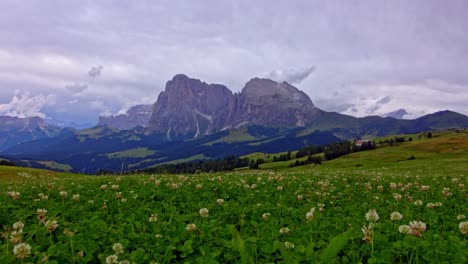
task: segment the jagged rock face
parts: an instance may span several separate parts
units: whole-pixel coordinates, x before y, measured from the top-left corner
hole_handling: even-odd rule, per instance
[[[140,126],[145,127],[148,123],[150,119],[152,113],[153,105],[138,105],[129,109],[126,114],[119,115],[106,117],[99,117],[98,125],[106,125],[110,127],[119,129],[120,130],[128,130]]]
[[[148,131],[154,132],[165,133],[168,139],[184,136],[196,137],[218,131],[224,126],[229,108],[233,101],[233,94],[227,87],[217,84],[208,84],[196,79],[191,79],[184,75],[179,74],[167,83],[165,91],[160,94],[157,101],[154,106],[152,115],[147,127]]]
[[[152,132],[165,133],[168,140],[180,137],[195,137],[212,133],[227,129],[253,125],[280,127],[286,127],[305,126],[311,122],[319,109],[315,107],[309,97],[304,93],[286,82],[278,83],[268,79],[254,78],[247,83],[240,94],[233,94],[226,86],[215,84],[208,84],[195,79],[191,79],[184,75],[177,75],[167,83],[165,91],[160,94],[154,106],[153,113],[146,130]]]
[[[38,117],[32,117],[22,118],[6,116],[0,116],[0,150],[2,150],[20,143],[42,138],[48,138],[53,137],[59,134],[63,129],[53,126],[49,125],[42,119]]]
[[[248,125],[257,125],[279,127],[305,126],[310,122],[313,117],[315,112],[320,111],[314,105],[308,96],[303,92],[292,86],[286,82],[280,83],[267,79],[254,78],[247,83],[238,97],[236,101],[236,109],[229,122],[231,127],[236,127]]]

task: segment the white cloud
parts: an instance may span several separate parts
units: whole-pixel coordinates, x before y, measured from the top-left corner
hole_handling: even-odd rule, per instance
[[[308,77],[315,69],[316,68],[312,66],[310,67],[298,69],[279,69],[272,71],[265,76],[268,78],[274,80],[278,82],[282,82],[285,81],[291,84],[298,84],[300,83]]]
[[[10,102],[5,104],[0,104],[0,114],[3,115],[18,117],[22,118],[29,117],[37,116],[42,118],[46,118],[47,116],[43,111],[45,107],[50,106],[55,104],[55,96],[51,95],[43,96],[45,95],[30,96],[29,92],[24,94],[13,96]]]

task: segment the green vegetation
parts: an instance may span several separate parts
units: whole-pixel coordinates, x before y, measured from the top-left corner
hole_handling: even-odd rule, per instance
[[[253,136],[248,133],[247,129],[238,129],[236,130],[230,130],[228,135],[226,136],[211,142],[204,144],[206,146],[211,146],[217,143],[230,143],[237,142],[252,141],[260,139],[254,136]]]
[[[105,155],[109,158],[143,158],[152,155],[156,153],[157,152],[153,150],[149,150],[148,148],[134,148],[136,149],[131,149],[119,152],[116,152],[107,154]]]
[[[0,263],[37,263],[44,259],[51,263],[104,263],[114,257],[136,263],[172,263],[176,262],[207,263],[467,263],[468,259],[468,214],[466,189],[468,184],[468,134],[453,132],[391,146],[386,146],[370,151],[357,152],[315,165],[288,168],[288,162],[278,170],[250,170],[220,173],[185,175],[86,176],[15,167],[0,166],[0,226],[4,229],[0,244]],[[25,250],[24,260],[19,259],[22,255],[12,250],[22,243]]]
[[[69,172],[73,170],[73,169],[70,165],[58,163],[53,161],[39,161],[38,163],[49,169],[60,171]]]

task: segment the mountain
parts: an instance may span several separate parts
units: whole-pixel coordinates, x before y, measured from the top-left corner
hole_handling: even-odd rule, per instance
[[[192,79],[182,74],[178,74],[166,84],[165,91],[160,94],[154,106],[154,110],[147,126],[147,132],[165,133],[168,140],[196,137],[203,135],[207,135],[228,129],[244,127],[254,125],[277,127],[303,127],[312,122],[315,113],[320,112],[305,93],[285,82],[280,83],[267,79],[254,78],[248,81],[240,94],[233,94],[227,87],[217,84],[208,84],[197,79]]]
[[[167,82],[165,91],[161,93],[152,108],[152,113],[145,127],[129,125],[123,130],[110,121],[90,129],[60,132],[52,127],[48,127],[41,123],[44,131],[56,132],[33,137],[30,129],[26,129],[29,137],[21,143],[4,149],[0,154],[14,160],[52,161],[74,172],[95,173],[99,168],[111,171],[130,170],[144,169],[158,164],[162,164],[221,158],[231,155],[239,156],[255,152],[278,152],[298,149],[311,144],[321,145],[348,139],[367,137],[376,137],[395,134],[406,134],[468,127],[468,117],[451,111],[443,111],[411,120],[402,120],[389,117],[371,116],[360,118],[321,110],[315,106],[306,94],[286,82],[280,83],[266,79],[254,78],[248,81],[240,93],[233,93],[225,86],[218,84],[210,84],[179,74]],[[130,116],[145,112],[136,107],[121,119],[127,121]],[[10,130],[10,136],[14,136],[22,131],[21,127]],[[118,116],[107,120],[119,120]],[[32,139],[37,139],[30,142],[24,142]]]
[[[126,113],[127,114],[122,114],[114,116],[110,116],[106,117],[102,116],[99,117],[98,126],[106,125],[120,130],[128,130],[134,128],[138,126],[144,127],[147,125],[152,113],[153,109],[153,105],[138,105],[130,108]]]
[[[391,117],[397,119],[402,119],[405,115],[409,115],[409,113],[404,109],[399,109],[394,111],[381,115],[383,116],[381,117]]]
[[[159,96],[154,106],[154,110],[147,126],[147,131],[151,133],[164,133],[168,140],[193,137],[210,134],[221,130],[225,125],[227,121],[226,119],[229,111],[232,107],[234,97],[231,91],[225,86],[217,84],[208,84],[199,80],[188,78],[186,75],[178,74],[171,80],[167,82],[165,90]]]
[[[64,129],[58,127],[47,124],[44,120],[38,117],[34,117],[22,118],[6,116],[0,116],[0,151],[6,149],[15,145],[21,143],[38,139],[45,138],[51,138],[56,136],[60,134]]]

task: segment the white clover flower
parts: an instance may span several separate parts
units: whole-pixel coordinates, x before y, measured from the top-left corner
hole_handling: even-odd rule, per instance
[[[409,234],[413,231],[412,230],[411,226],[407,225],[402,225],[400,226],[399,227],[399,232],[403,234]]]
[[[186,230],[189,232],[191,232],[196,230],[197,228],[197,226],[193,223],[189,223],[188,225],[187,223]]]
[[[24,227],[24,223],[20,222],[22,221],[18,221],[13,224],[13,228],[17,230],[22,230]]]
[[[59,225],[58,224],[56,220],[49,220],[45,222],[45,227],[46,225],[47,230],[52,231],[53,231],[58,228]]]
[[[427,208],[432,209],[435,207],[436,207],[434,203],[428,203],[426,206]]]
[[[203,188],[202,184],[197,184],[196,187],[197,190],[199,190]]]
[[[74,201],[79,201],[80,197],[80,195],[78,194],[74,194],[76,195],[72,195],[74,196],[72,197]]]
[[[148,220],[148,221],[152,223],[157,221],[157,214],[151,214]]]
[[[410,221],[409,224],[411,228],[411,234],[417,236],[421,237],[422,236],[422,232],[426,231],[426,227],[427,228],[425,223],[421,221]]]
[[[415,204],[413,205],[420,206],[424,203],[420,200],[417,200],[413,203]]]
[[[368,211],[365,215],[365,216],[367,220],[368,221],[373,222],[377,222],[379,220],[379,216],[376,211],[375,209],[372,209]]]
[[[13,199],[18,200],[20,195],[20,192],[12,191],[7,192],[7,194]]]
[[[403,215],[401,213],[397,212],[392,212],[390,216],[390,219],[393,221],[398,221],[402,219],[403,217]]]
[[[59,193],[62,198],[66,198],[68,194],[66,191],[60,191]]]
[[[288,242],[284,242],[286,243],[284,244],[286,249],[292,249],[296,246],[292,243],[287,241]]]
[[[119,189],[119,185],[112,185],[111,188],[113,191],[117,191]]]
[[[289,234],[290,233],[290,229],[288,227],[284,227],[282,228],[278,231],[282,234]]]
[[[113,244],[112,248],[117,255],[120,254],[124,253],[123,246],[121,243],[117,243]]]
[[[106,264],[116,264],[118,263],[118,259],[117,255],[111,255],[107,257],[106,258]]]
[[[402,195],[397,193],[394,193],[393,195],[394,199],[398,202],[402,199]]]
[[[122,203],[126,203],[127,201],[127,199],[126,198],[122,198],[121,201]]]
[[[267,221],[271,215],[270,213],[264,213],[262,216],[263,220]]]
[[[297,195],[297,200],[303,200],[303,195]]]
[[[282,186],[278,186],[277,189],[277,191],[282,191],[283,189],[283,187]]]
[[[104,184],[100,186],[100,189],[104,191],[105,190],[106,190],[108,186],[105,184]]]
[[[457,215],[457,220],[460,220],[465,219],[465,215],[461,214],[459,215]]]
[[[467,235],[468,233],[468,222],[461,222],[459,225],[460,232],[463,234]]]
[[[218,205],[222,205],[224,202],[224,200],[222,199],[217,199],[217,201],[216,201]]]
[[[209,214],[209,210],[207,208],[203,208],[199,210],[199,213],[201,217],[206,218],[207,218]]]
[[[31,247],[29,244],[25,243],[21,243],[16,245],[15,245],[13,249],[13,252],[17,259],[24,259],[28,257],[31,253]]]
[[[22,242],[21,236],[22,234],[22,230],[17,230],[19,231],[14,230],[16,231],[12,231],[10,235],[10,240],[13,244],[17,244]]]
[[[372,238],[374,223],[369,223],[366,227],[366,225],[361,228],[361,230],[364,235],[363,239],[362,240],[367,242],[368,243],[373,243],[373,239]]]
[[[315,207],[314,207],[312,208],[311,208],[309,212],[306,213],[306,220],[309,221],[313,220],[314,218]]]

